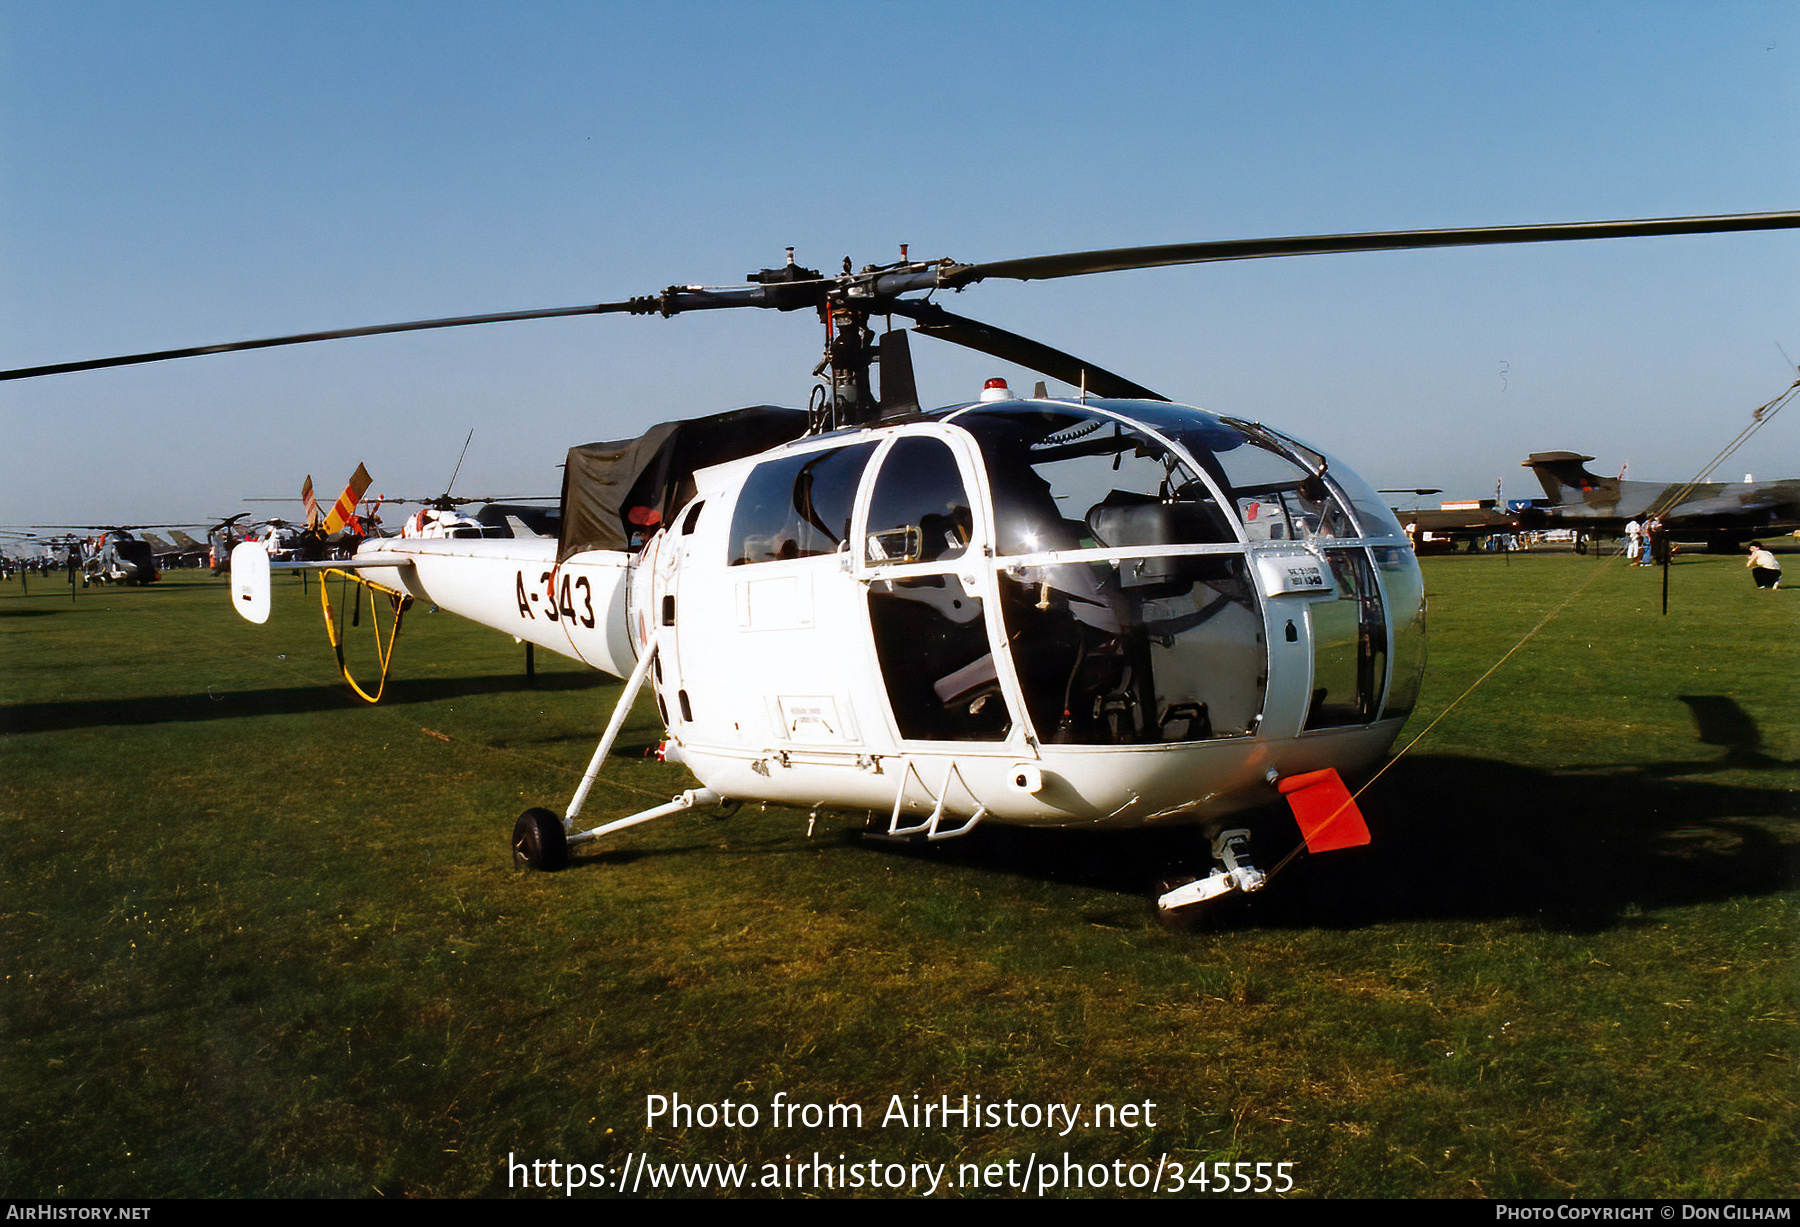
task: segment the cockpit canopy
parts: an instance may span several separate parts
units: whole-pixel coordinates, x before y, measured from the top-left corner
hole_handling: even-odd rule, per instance
[[[1164,402],[984,401],[894,423],[892,430],[857,430],[803,441],[751,464],[732,503],[725,563],[735,568],[837,555],[866,585],[869,624],[895,723],[905,738],[932,741],[1003,741],[1025,716],[1041,741],[1084,744],[1152,744],[1251,735],[1263,719],[1270,661],[1264,600],[1298,600],[1280,616],[1293,642],[1292,618],[1305,618],[1312,646],[1311,703],[1296,716],[1310,730],[1370,722],[1411,708],[1423,659],[1422,588],[1401,528],[1373,489],[1326,455],[1266,427]],[[996,660],[1010,656],[1017,687],[1011,694]]]
[[[945,414],[947,420],[972,433],[981,449],[996,502],[996,552],[1005,555],[1089,547],[1226,544],[1278,540],[1308,541],[1323,538],[1400,538],[1402,530],[1379,496],[1351,473],[1319,452],[1268,428],[1186,407],[1151,403],[1101,401],[1076,404],[1036,402],[974,407]]]

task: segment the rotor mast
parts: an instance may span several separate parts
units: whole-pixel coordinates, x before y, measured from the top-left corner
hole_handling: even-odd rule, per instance
[[[815,378],[827,375],[829,401],[822,415],[811,426],[815,432],[868,424],[878,416],[882,408],[875,395],[869,368],[881,359],[868,324],[876,296],[870,279],[884,271],[870,266],[855,274],[849,257],[844,258],[841,276],[827,280],[819,271],[799,266],[794,260],[794,248],[789,246],[784,267],[749,273],[747,280],[756,285],[793,288],[788,292],[776,291],[778,309],[790,309],[802,305],[814,305],[826,333],[823,358],[813,372]],[[905,267],[905,247],[900,267]]]
[[[862,425],[876,418],[879,409],[872,391],[869,366],[877,359],[872,347],[873,335],[867,325],[869,311],[834,297],[822,311],[827,317],[827,341],[824,365],[829,365],[831,374],[831,400],[829,429]]]

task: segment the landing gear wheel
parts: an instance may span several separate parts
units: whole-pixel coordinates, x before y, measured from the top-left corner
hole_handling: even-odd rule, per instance
[[[561,821],[550,811],[540,808],[532,808],[522,812],[515,825],[511,841],[516,867],[552,871],[567,866],[569,855],[565,832]]]

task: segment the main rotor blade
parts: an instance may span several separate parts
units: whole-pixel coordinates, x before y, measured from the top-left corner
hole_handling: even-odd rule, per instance
[[[610,303],[421,320],[208,345],[0,371],[1,381],[336,339],[492,323],[614,313],[671,315],[692,310],[757,307],[786,311],[819,306],[840,293],[854,298],[861,289],[871,310],[901,309],[903,293],[960,288],[988,278],[1033,280],[1172,265],[1296,255],[1796,228],[1800,226],[1800,212],[1699,217],[1213,241],[1049,255],[971,265],[946,262],[878,273],[870,282],[850,277],[724,288],[671,286],[660,294]],[[940,333],[947,339],[1006,358],[1038,344],[991,327],[948,317]],[[1015,359],[1029,365],[1048,358],[1054,367],[1033,367],[1061,379],[1068,370],[1102,376],[1108,375],[1047,347],[1037,347],[1039,357]],[[1146,391],[1120,379],[1121,395],[1143,395]]]
[[[325,331],[103,358],[1,371],[0,380],[18,379],[190,357],[374,335],[512,321],[619,312],[632,310],[636,301],[434,319]]]
[[[891,304],[893,312],[913,318],[920,333],[977,350],[1055,378],[1097,396],[1165,401],[1169,398],[1086,361],[1033,340],[966,317],[955,315],[930,302],[897,301]]]
[[[674,315],[681,312],[749,306],[791,310],[821,302],[829,281],[717,289],[671,286],[660,294],[616,302],[413,321],[250,340],[0,371],[2,381],[205,355],[366,336],[493,323],[615,313]]]
[[[1523,243],[1800,228],[1800,212],[1769,213],[1608,221],[1227,240],[1101,250],[1030,257],[956,267],[939,278],[944,288],[957,289],[987,278],[1030,280],[1185,264],[1301,255]]]

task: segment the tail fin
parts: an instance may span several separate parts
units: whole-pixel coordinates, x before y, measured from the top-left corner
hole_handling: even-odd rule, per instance
[[[360,462],[345,490],[333,507],[325,523],[324,530],[327,535],[338,532],[344,528],[354,514],[358,503],[372,480],[365,467]]]
[[[1584,465],[1595,458],[1567,451],[1531,453],[1522,466],[1533,470],[1551,503],[1557,505],[1580,502],[1585,503],[1616,501],[1619,483],[1617,478],[1606,478],[1589,472]]]

